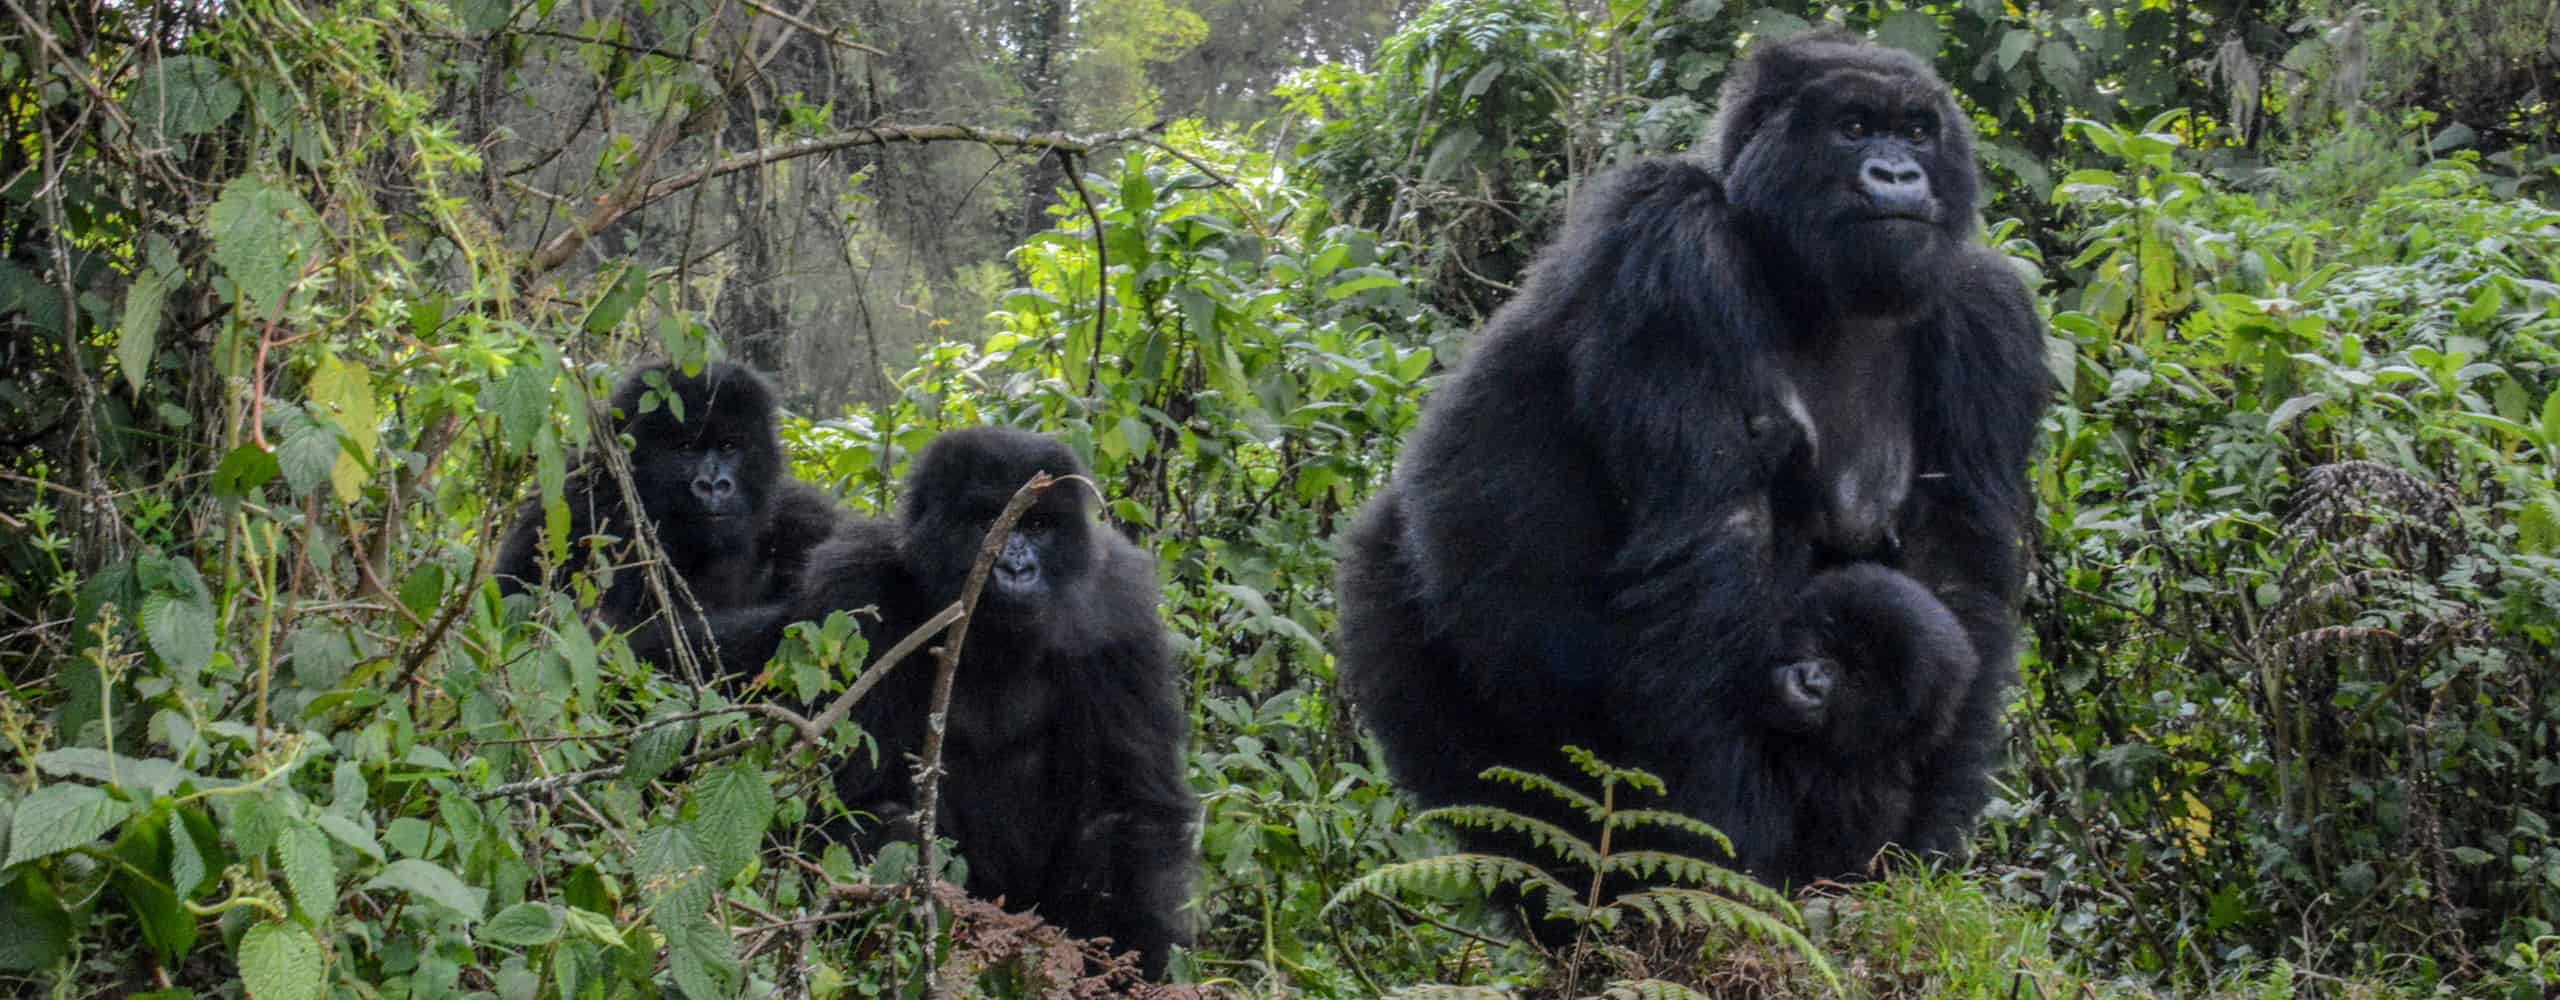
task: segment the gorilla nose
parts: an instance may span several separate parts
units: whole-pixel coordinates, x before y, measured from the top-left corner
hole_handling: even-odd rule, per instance
[[[1007,580],[1020,581],[1037,573],[1037,557],[1031,545],[1018,534],[1008,537],[993,566],[999,575]]]
[[[1879,210],[1888,214],[1926,214],[1931,196],[1925,173],[1916,162],[1906,157],[1871,157],[1862,164],[1861,185]]]
[[[723,473],[718,475],[698,476],[693,480],[692,489],[697,496],[715,509],[731,500],[736,495],[736,485],[733,476]]]

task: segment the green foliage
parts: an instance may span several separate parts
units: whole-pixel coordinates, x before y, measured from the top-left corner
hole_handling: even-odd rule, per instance
[[[2056,194],[2083,221],[2054,326],[2069,348],[2068,406],[2057,413],[2037,480],[2046,521],[2030,615],[2039,642],[2028,672],[2026,793],[1994,824],[2001,853],[2032,869],[2070,927],[2114,927],[2087,944],[2106,961],[2184,974],[2250,955],[2283,954],[2322,967],[2405,951],[2449,973],[2544,936],[2560,913],[2548,836],[2551,742],[2560,702],[2537,678],[2552,655],[2551,453],[2541,445],[2560,321],[2560,212],[2493,197],[2475,166],[2447,161],[2383,193],[2345,224],[2289,220],[2178,166],[2173,132],[2125,133],[2087,122],[2082,133],[2125,169],[2074,173]]]
[[[1436,808],[1415,816],[1417,821],[1499,833],[1543,851],[1590,881],[1584,885],[1567,884],[1568,877],[1523,859],[1475,853],[1457,853],[1382,865],[1346,883],[1324,906],[1330,912],[1360,898],[1394,899],[1402,895],[1485,897],[1506,888],[1540,901],[1546,920],[1567,922],[1575,929],[1571,945],[1549,956],[1563,996],[1580,996],[1577,984],[1631,914],[1656,931],[1722,932],[1787,948],[1837,988],[1839,981],[1821,952],[1803,935],[1797,910],[1785,897],[1748,877],[1705,860],[1658,850],[1614,847],[1621,834],[1640,828],[1666,826],[1701,836],[1730,854],[1731,843],[1705,823],[1677,814],[1617,805],[1622,792],[1662,795],[1662,782],[1646,771],[1610,766],[1582,748],[1566,747],[1563,752],[1596,784],[1596,796],[1544,776],[1499,767],[1486,770],[1483,779],[1554,797],[1591,821],[1594,837],[1587,838],[1550,822],[1487,804]],[[1601,996],[1691,996],[1684,987],[1655,981],[1611,982]],[[1650,886],[1608,894],[1613,886]]]
[[[880,150],[834,200],[765,193],[769,206],[859,217],[953,177],[990,186],[1012,258],[952,265],[949,288],[882,268],[918,326],[972,337],[918,346],[881,403],[787,423],[794,470],[868,512],[886,511],[907,457],[943,428],[998,421],[1057,432],[1092,460],[1110,519],[1156,552],[1193,711],[1190,777],[1204,800],[1200,946],[1177,967],[1208,988],[1310,996],[1497,995],[1508,982],[1571,995],[1678,996],[1712,982],[1774,995],[2546,995],[2560,979],[2560,848],[2551,837],[2560,701],[2547,676],[2560,635],[2560,213],[2513,195],[2549,189],[2548,151],[2534,5],[1783,3],[1436,4],[1378,52],[1302,73],[1293,90],[1301,148],[1268,154],[1189,122],[1073,161],[1044,216],[1016,228],[1025,193],[983,148],[899,174],[916,149]],[[808,749],[718,696],[661,679],[581,620],[596,589],[501,601],[484,577],[493,540],[521,497],[541,497],[558,537],[577,452],[611,453],[596,402],[622,364],[644,352],[692,363],[769,335],[724,313],[725,242],[645,254],[677,225],[631,216],[549,266],[545,243],[627,182],[650,188],[762,138],[817,136],[842,111],[795,87],[803,46],[851,54],[880,35],[743,46],[774,23],[661,3],[606,10],[467,4],[32,5],[0,43],[13,176],[0,195],[0,751],[0,991],[317,996],[923,995],[1019,996],[1116,988],[984,909],[904,895],[918,852],[896,844],[865,866],[808,834],[841,810],[819,769],[870,747],[850,724]],[[1993,240],[2049,291],[2063,396],[2034,476],[2043,512],[2013,774],[1977,849],[1983,876],[1911,874],[1795,906],[1706,859],[1624,845],[1637,830],[1720,840],[1695,820],[1622,800],[1657,783],[1584,759],[1599,788],[1503,769],[1488,777],[1579,812],[1588,828],[1473,807],[1428,815],[1544,845],[1563,865],[1439,853],[1356,736],[1328,658],[1335,534],[1386,473],[1465,317],[1496,303],[1572,181],[1607,162],[1687,147],[1743,40],[1793,31],[1824,16],[1931,57],[1975,113],[1996,188]],[[865,64],[876,90],[966,78],[936,106],[1071,117],[1140,96],[1208,7],[1165,2],[1043,32],[1032,4]],[[1511,887],[1545,893],[1593,946],[1569,965],[1397,907]],[[867,654],[848,615],[799,626],[787,654],[741,696],[805,702],[837,694]],[[526,167],[498,81],[575,78],[609,126]],[[1095,44],[1086,106],[1030,110],[1034,55],[1077,31]],[[998,45],[1001,80],[919,71],[963,43]],[[834,315],[840,288],[811,280],[780,316]],[[1551,874],[1568,866],[1663,887],[1608,895]],[[843,256],[874,267],[898,241],[848,227]],[[807,159],[736,174],[780,184]]]

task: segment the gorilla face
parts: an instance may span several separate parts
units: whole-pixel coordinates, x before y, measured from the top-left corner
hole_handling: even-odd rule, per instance
[[[1808,744],[1843,759],[1868,759],[1897,745],[1922,745],[1942,739],[1976,671],[1977,657],[1960,624],[1942,602],[1904,574],[1876,564],[1862,563],[1826,571],[1806,586],[1796,618],[1790,622],[1784,652],[1769,674],[1766,720],[1775,731],[1799,735]]]
[[[1926,66],[1902,53],[1859,46],[1812,46],[1833,58],[1826,67],[1796,66],[1785,59],[1756,73],[1773,81],[1801,72],[1784,101],[1767,100],[1745,82],[1739,107],[1719,124],[1719,156],[1735,208],[1766,238],[1789,248],[1792,268],[1807,274],[1843,312],[1887,314],[1903,312],[1939,292],[1940,256],[1970,235],[1975,197],[1970,138],[1959,110]]]
[[[715,544],[731,544],[755,531],[758,518],[771,503],[774,486],[784,475],[775,424],[773,395],[762,381],[744,368],[717,361],[690,377],[671,365],[658,365],[627,379],[612,401],[632,442],[633,474],[644,509],[660,524],[683,528],[674,534],[687,538],[708,534]]]
[[[947,433],[919,459],[907,486],[904,560],[932,593],[956,598],[977,557],[981,541],[1017,490],[1035,474],[1084,476],[1084,467],[1064,445],[1044,436],[996,428],[975,428]],[[979,604],[982,617],[1033,620],[1058,601],[1058,595],[1077,592],[1096,559],[1092,523],[1081,484],[1061,484],[1048,490],[1017,522],[996,556]]]

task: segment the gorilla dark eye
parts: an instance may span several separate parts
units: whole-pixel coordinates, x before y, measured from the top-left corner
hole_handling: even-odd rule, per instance
[[[1936,116],[1924,114],[1911,119],[1905,124],[1904,135],[1914,143],[1925,143],[1936,136],[1938,128]]]
[[[1865,115],[1853,113],[1841,121],[1839,128],[1841,134],[1844,138],[1855,141],[1864,139],[1871,128]]]

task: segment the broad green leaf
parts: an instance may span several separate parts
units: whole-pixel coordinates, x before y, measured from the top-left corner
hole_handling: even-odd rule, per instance
[[[580,907],[569,907],[565,913],[565,924],[587,938],[607,947],[617,948],[628,947],[619,929],[609,917]]]
[[[337,872],[329,837],[315,825],[296,824],[283,831],[276,844],[277,857],[299,910],[312,925],[325,927],[333,913],[337,890]]]
[[[125,825],[112,850],[120,864],[111,870],[110,885],[132,913],[144,943],[162,963],[173,963],[192,951],[199,937],[199,923],[175,894],[164,874],[169,867],[170,825],[158,823],[155,816]]]
[[[156,590],[144,596],[140,618],[150,648],[177,674],[191,681],[209,665],[215,648],[215,622],[213,609],[197,595]]]
[[[242,935],[238,953],[239,976],[247,994],[260,1000],[319,1000],[327,994],[327,961],[319,944],[307,931],[285,922],[264,922]]]
[[[1883,44],[1909,52],[1926,61],[1935,61],[1940,47],[1942,32],[1935,18],[1924,11],[1905,9],[1886,16],[1875,28],[1876,39]]]
[[[1420,176],[1421,182],[1432,183],[1445,179],[1465,163],[1482,141],[1481,133],[1466,125],[1456,125],[1449,128],[1434,143]]]
[[[212,59],[192,54],[167,57],[143,73],[124,103],[127,112],[148,139],[155,142],[213,131],[237,112],[243,96],[240,88],[223,75],[221,66]]]
[[[213,258],[235,286],[242,306],[254,317],[277,319],[309,249],[320,241],[313,210],[296,191],[273,184],[253,173],[230,180],[206,214],[205,227],[213,242]]]
[[[2272,434],[2278,431],[2300,415],[2329,401],[2329,397],[2324,393],[2314,392],[2290,398],[2280,405],[2269,417],[2267,431]]]
[[[1999,43],[1997,54],[1998,65],[2004,73],[2011,71],[2034,43],[2033,32],[2023,29],[2009,29],[2003,35]]]
[[[42,787],[18,802],[11,815],[9,851],[0,869],[93,843],[110,832],[132,814],[134,807],[93,786],[74,784],[55,784]]]
[[[371,380],[364,370],[331,357],[320,360],[307,386],[309,402],[314,412],[329,418],[338,428],[344,446],[336,456],[329,476],[339,502],[351,503],[358,499],[379,445],[380,423]]]
[[[16,878],[0,884],[0,972],[33,972],[53,966],[67,951],[73,932],[70,909],[55,895],[49,884],[30,868]]]
[[[385,859],[384,850],[371,831],[357,820],[331,812],[324,812],[315,817],[316,826],[331,837],[371,861],[379,863]]]
[[[277,448],[276,459],[289,485],[298,496],[307,496],[324,483],[329,482],[341,453],[340,435],[334,427],[297,407],[285,409],[278,419],[283,426],[283,440]]]
[[[364,887],[368,890],[395,890],[405,892],[418,899],[432,902],[471,922],[482,920],[486,890],[469,886],[443,866],[427,861],[411,858],[394,861]]]
[[[734,764],[704,775],[695,785],[697,839],[715,881],[725,883],[747,869],[777,806],[768,780],[761,770]]]
[[[214,472],[211,485],[215,495],[224,499],[240,500],[273,479],[281,472],[279,461],[272,453],[253,443],[239,446],[226,456]]]
[[[609,290],[599,298],[584,320],[582,325],[589,333],[600,334],[609,333],[619,325],[648,290],[648,269],[635,264],[625,266]]]
[[[1338,300],[1360,292],[1374,289],[1397,287],[1403,283],[1395,275],[1371,268],[1361,268],[1345,273],[1352,275],[1327,287],[1324,294],[1328,300]]]
[[[623,781],[634,787],[644,785],[662,775],[679,760],[693,739],[696,725],[693,721],[648,727],[634,736],[624,764]],[[665,707],[652,714],[658,716],[682,713],[672,704],[662,703]]]
[[[139,791],[148,796],[166,795],[176,790],[182,782],[199,777],[168,760],[133,758],[98,748],[67,747],[38,754],[33,760],[39,770],[55,776],[79,778],[99,784]]]
[[[495,915],[479,932],[479,938],[485,942],[508,947],[531,948],[546,945],[559,937],[563,927],[562,915],[553,907],[533,902],[523,902],[511,906]]]
[[[172,810],[168,834],[171,842],[170,881],[173,891],[182,898],[188,897],[207,880],[210,869],[194,830],[190,829],[189,818],[195,818],[210,832],[210,820],[192,807]]]
[[[503,378],[487,386],[479,397],[482,407],[498,418],[503,439],[510,450],[521,451],[532,446],[538,433],[548,427],[551,407],[550,390],[554,370],[547,364],[519,364]]]
[[[143,387],[156,351],[156,339],[162,322],[166,283],[160,272],[146,268],[137,274],[126,294],[115,355],[129,389],[138,395]]]

